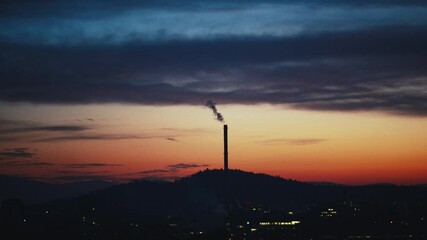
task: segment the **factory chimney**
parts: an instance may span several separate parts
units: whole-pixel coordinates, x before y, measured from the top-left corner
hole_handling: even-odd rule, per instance
[[[224,128],[224,170],[226,175],[228,175],[228,127],[225,123]]]
[[[228,128],[227,124],[225,124],[223,125],[224,133],[224,172],[227,180],[228,176]],[[206,106],[211,109],[214,115],[215,119],[216,120],[222,123],[224,123],[224,119],[223,115],[219,112],[215,105],[215,102],[211,101],[213,100],[209,100],[206,102]]]

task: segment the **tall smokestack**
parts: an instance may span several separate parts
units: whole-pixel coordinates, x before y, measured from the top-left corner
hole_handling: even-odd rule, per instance
[[[227,175],[228,175],[228,127],[225,123],[224,128],[224,170]]]
[[[224,171],[226,176],[228,176],[228,128],[227,124],[224,124]],[[216,107],[216,103],[214,101],[210,100],[209,99],[206,103],[206,106],[210,108],[212,111],[216,120],[222,123],[225,123],[223,115],[220,113]]]

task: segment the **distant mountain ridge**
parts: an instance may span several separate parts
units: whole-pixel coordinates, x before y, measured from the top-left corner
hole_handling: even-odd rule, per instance
[[[48,183],[15,176],[4,175],[0,175],[0,202],[7,199],[13,198],[21,200],[27,204],[33,204],[42,203],[61,198],[67,198],[74,197],[92,192],[98,190],[110,187],[115,184],[109,182],[101,181],[87,181],[59,184]]]
[[[420,196],[427,201],[427,195],[424,194],[426,185],[404,186],[399,186],[391,184],[376,184],[361,186],[354,186],[320,182],[300,182],[266,174],[247,172],[239,170],[230,170],[227,182],[223,170],[216,169],[212,170],[208,169],[172,182],[165,182],[142,179],[123,184],[114,184],[110,182],[97,181],[81,182],[62,184],[54,184],[31,180],[19,177],[0,175],[0,201],[9,198],[18,198],[29,204],[42,203],[61,198],[72,198],[82,195],[95,199],[100,205],[108,205],[112,200],[116,200],[114,207],[119,208],[135,204],[153,201],[153,207],[160,206],[164,199],[173,199],[177,204],[164,203],[171,208],[178,207],[179,204],[192,204],[196,202],[211,205],[221,205],[227,198],[240,203],[251,202],[263,203],[273,207],[282,207],[297,208],[305,205],[316,204],[323,202],[340,201],[349,198],[360,200],[387,199],[385,200],[406,198],[411,199],[413,195]],[[147,207],[139,212],[150,211]]]

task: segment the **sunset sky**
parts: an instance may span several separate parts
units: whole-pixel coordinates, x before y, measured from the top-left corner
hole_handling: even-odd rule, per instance
[[[22,176],[50,182],[64,182],[86,180],[126,181],[139,178],[172,180],[208,168],[222,168],[223,158],[222,125],[205,105],[207,100],[213,99],[229,127],[229,168],[264,173],[305,181],[356,184],[384,183],[407,184],[427,183],[427,1],[362,0],[214,1],[207,0],[191,1],[96,1],[2,1],[0,10],[0,174]]]

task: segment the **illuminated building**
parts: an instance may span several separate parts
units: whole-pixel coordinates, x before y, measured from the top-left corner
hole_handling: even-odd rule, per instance
[[[296,220],[292,221],[284,221],[276,222],[278,221],[274,222],[259,222],[259,225],[262,226],[291,226],[289,225],[293,226],[301,223],[300,221]]]
[[[326,211],[322,211],[320,214],[320,217],[329,218],[337,215],[337,211],[332,208],[328,208]]]

